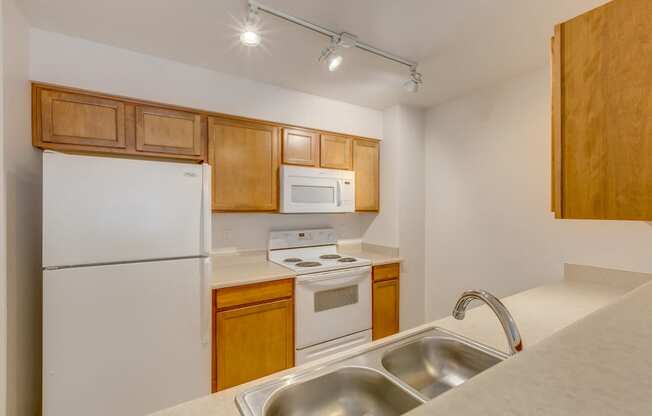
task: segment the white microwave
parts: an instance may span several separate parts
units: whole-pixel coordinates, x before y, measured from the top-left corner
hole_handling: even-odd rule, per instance
[[[351,171],[282,165],[280,172],[280,213],[343,213],[355,211],[355,173]]]

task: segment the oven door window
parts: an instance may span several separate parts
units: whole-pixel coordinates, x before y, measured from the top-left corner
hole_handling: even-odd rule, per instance
[[[358,285],[354,285],[345,287],[320,291],[314,293],[314,312],[320,312],[358,303],[359,299],[358,292]]]
[[[292,185],[291,190],[291,200],[293,203],[312,204],[335,204],[336,190],[334,186],[297,185]]]

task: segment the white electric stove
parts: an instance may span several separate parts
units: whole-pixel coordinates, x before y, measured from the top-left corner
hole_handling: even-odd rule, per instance
[[[268,248],[268,259],[296,272],[295,287],[295,341],[296,347],[295,360],[296,366],[334,353],[340,352],[371,341],[372,310],[371,305],[371,264],[369,260],[337,253],[337,236],[333,229],[282,231],[271,233]]]

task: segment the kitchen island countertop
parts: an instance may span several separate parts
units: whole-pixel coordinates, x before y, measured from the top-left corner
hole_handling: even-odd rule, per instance
[[[647,321],[652,314],[652,284],[648,284],[652,275],[568,265],[565,279],[557,283],[528,290],[503,299],[518,324],[525,343],[524,352],[486,371],[464,384],[413,410],[410,415],[466,414],[473,415],[563,415],[652,414],[652,403],[649,399],[652,358],[644,351],[652,351],[652,328]],[[369,349],[369,344],[211,395],[207,396],[152,414],[156,416],[240,416],[234,398],[253,386],[295,371],[324,364],[332,360]],[[505,336],[496,317],[483,306],[469,311],[465,320],[457,321],[448,317],[375,342],[376,345],[388,343],[411,332],[416,332],[434,324],[501,350],[505,349]],[[647,372],[645,377],[628,377],[642,372]],[[593,400],[601,406],[588,405]],[[618,405],[617,410],[609,401]]]

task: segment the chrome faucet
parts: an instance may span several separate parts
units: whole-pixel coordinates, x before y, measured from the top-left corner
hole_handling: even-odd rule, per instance
[[[500,300],[490,293],[482,290],[471,290],[463,293],[458,300],[452,312],[453,317],[458,320],[463,320],[465,317],[465,313],[471,301],[476,300],[482,301],[490,307],[496,315],[502,325],[508,340],[508,344],[511,355],[523,350],[523,344],[521,336],[516,324],[513,318],[505,306]]]

